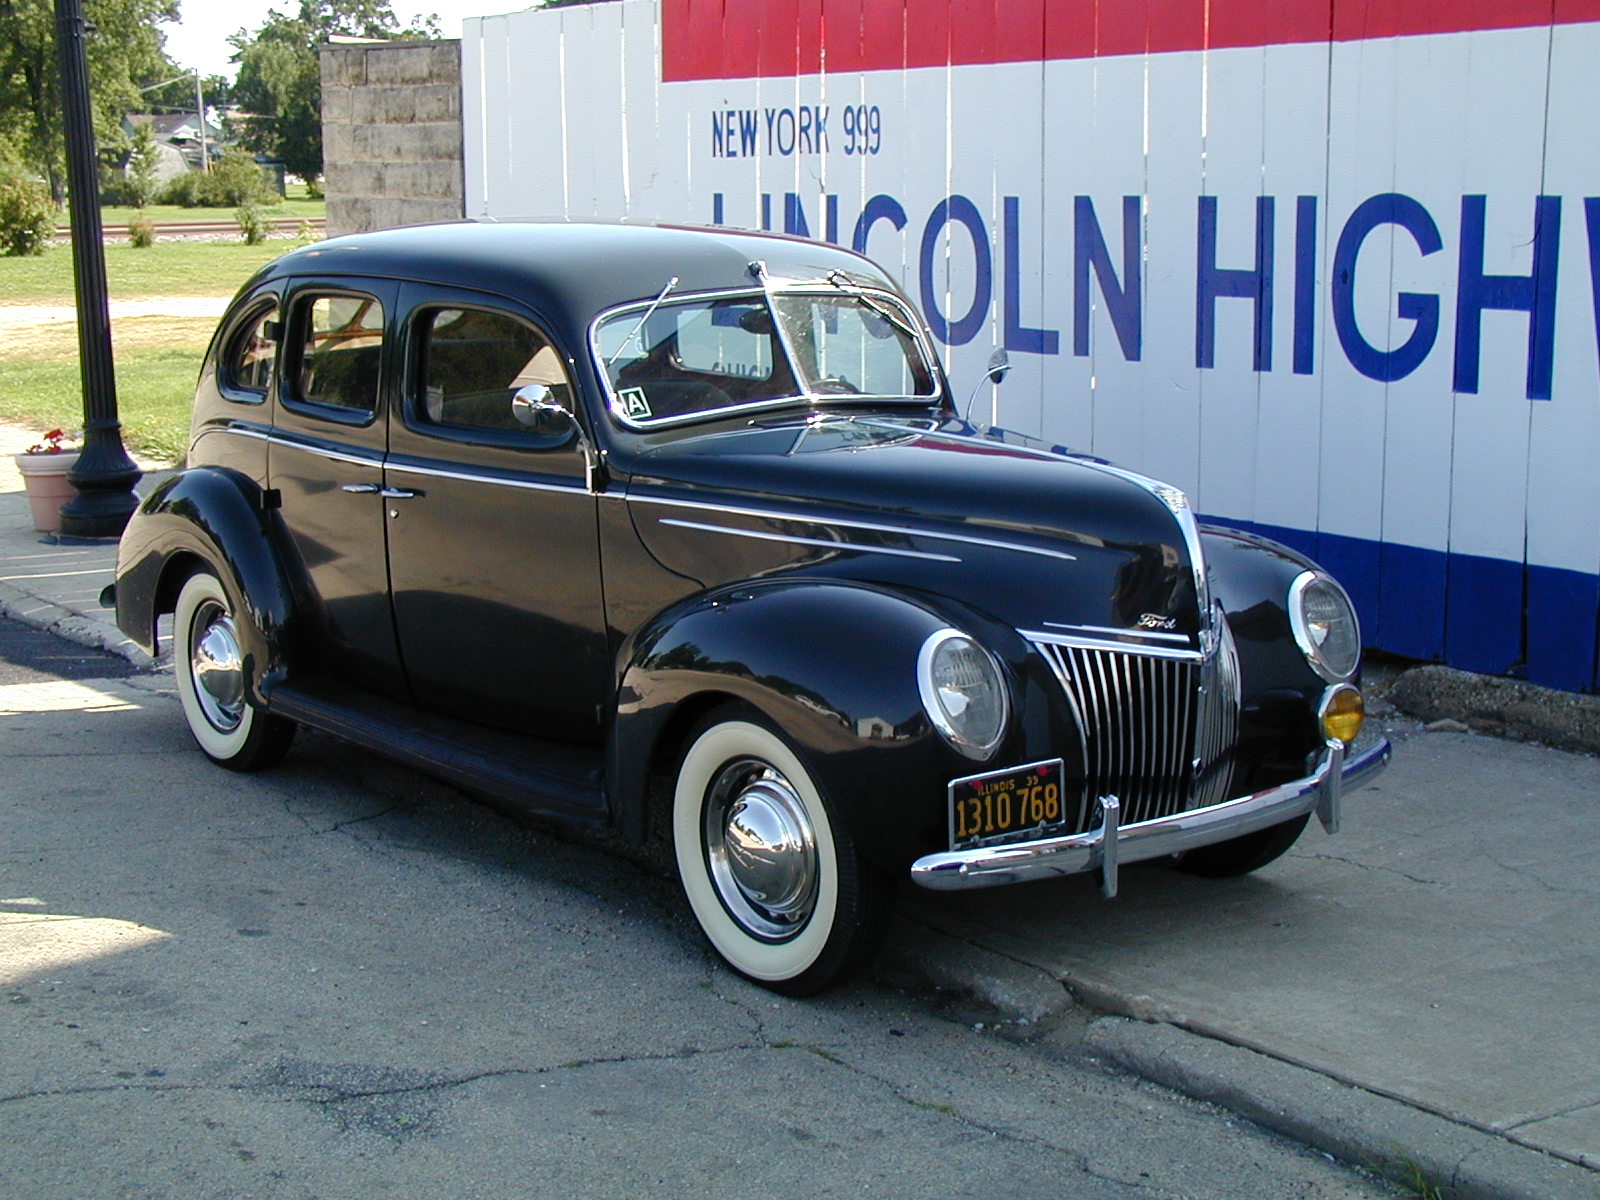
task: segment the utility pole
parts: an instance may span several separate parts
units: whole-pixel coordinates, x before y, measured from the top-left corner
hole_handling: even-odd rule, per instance
[[[58,63],[63,91],[80,366],[83,389],[85,445],[68,478],[78,493],[61,508],[61,537],[110,538],[119,536],[139,502],[132,488],[142,474],[126,453],[121,438],[117,406],[89,83],[84,38],[87,27],[80,0],[55,0]]]

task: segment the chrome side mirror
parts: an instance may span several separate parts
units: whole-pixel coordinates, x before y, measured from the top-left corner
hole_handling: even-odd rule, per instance
[[[969,421],[972,408],[980,391],[986,383],[999,384],[1009,372],[1011,365],[1008,353],[1004,346],[995,350],[990,357],[985,371],[970,396],[963,419]]]
[[[996,384],[1000,383],[1009,372],[1011,365],[1007,350],[1003,347],[995,350],[988,362],[985,374],[985,379],[991,380]]]
[[[528,384],[517,390],[510,401],[512,416],[518,424],[541,436],[565,439],[577,433],[577,424],[572,414],[554,399],[552,389],[545,384]]]

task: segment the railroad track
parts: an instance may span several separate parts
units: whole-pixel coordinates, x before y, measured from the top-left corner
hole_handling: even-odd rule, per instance
[[[211,237],[239,237],[240,230],[236,219],[217,219],[219,220],[155,222],[156,238],[186,236]],[[273,233],[297,233],[303,225],[309,225],[319,236],[324,232],[325,222],[322,218],[283,217],[271,219]],[[108,240],[125,240],[129,237],[128,226],[124,224],[105,224],[102,235]],[[71,226],[56,226],[55,234],[58,239],[71,239]]]

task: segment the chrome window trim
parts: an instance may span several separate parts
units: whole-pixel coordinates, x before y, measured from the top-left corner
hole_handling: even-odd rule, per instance
[[[791,521],[834,528],[856,529],[879,533],[929,539],[1030,554],[1065,561],[1077,561],[1077,556],[1066,552],[947,532],[831,518],[821,518],[812,514],[748,508],[705,502],[646,495],[630,494],[626,497],[630,503],[649,504],[765,519]]]
[[[960,558],[936,553],[875,546],[849,541],[839,541],[736,528],[670,518],[658,518],[658,524],[724,534],[737,537],[818,547],[950,563],[962,563]]]
[[[764,300],[771,310],[774,296],[785,294],[849,295],[830,284],[784,280],[780,291],[762,286],[678,294],[674,293],[664,304],[654,300],[634,301],[605,310],[595,316],[588,327],[589,350],[606,397],[605,410],[610,420],[634,433],[667,429],[739,413],[767,411],[799,405],[831,405],[869,401],[924,407],[940,404],[942,370],[928,343],[928,335],[920,318],[895,293],[876,287],[858,286],[902,308],[910,326],[919,331],[914,343],[935,389],[927,396],[889,396],[874,394],[828,395],[802,390],[792,395],[641,422],[628,418],[619,408],[619,399],[610,379],[607,361],[600,348],[598,335],[601,322],[637,311],[705,301],[743,298]],[[795,363],[789,337],[773,312],[778,342],[787,358],[790,374],[799,385],[803,377]]]

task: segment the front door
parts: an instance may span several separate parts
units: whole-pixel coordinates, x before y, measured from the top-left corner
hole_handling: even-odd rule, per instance
[[[524,384],[541,383],[570,410],[576,402],[565,357],[530,315],[497,298],[408,285],[400,298],[406,316],[403,386],[392,424],[384,479],[391,593],[401,655],[418,704],[477,722],[557,740],[597,742],[612,682],[603,615],[595,496],[589,487],[585,445],[579,437],[535,434],[513,416],[511,398]]]

